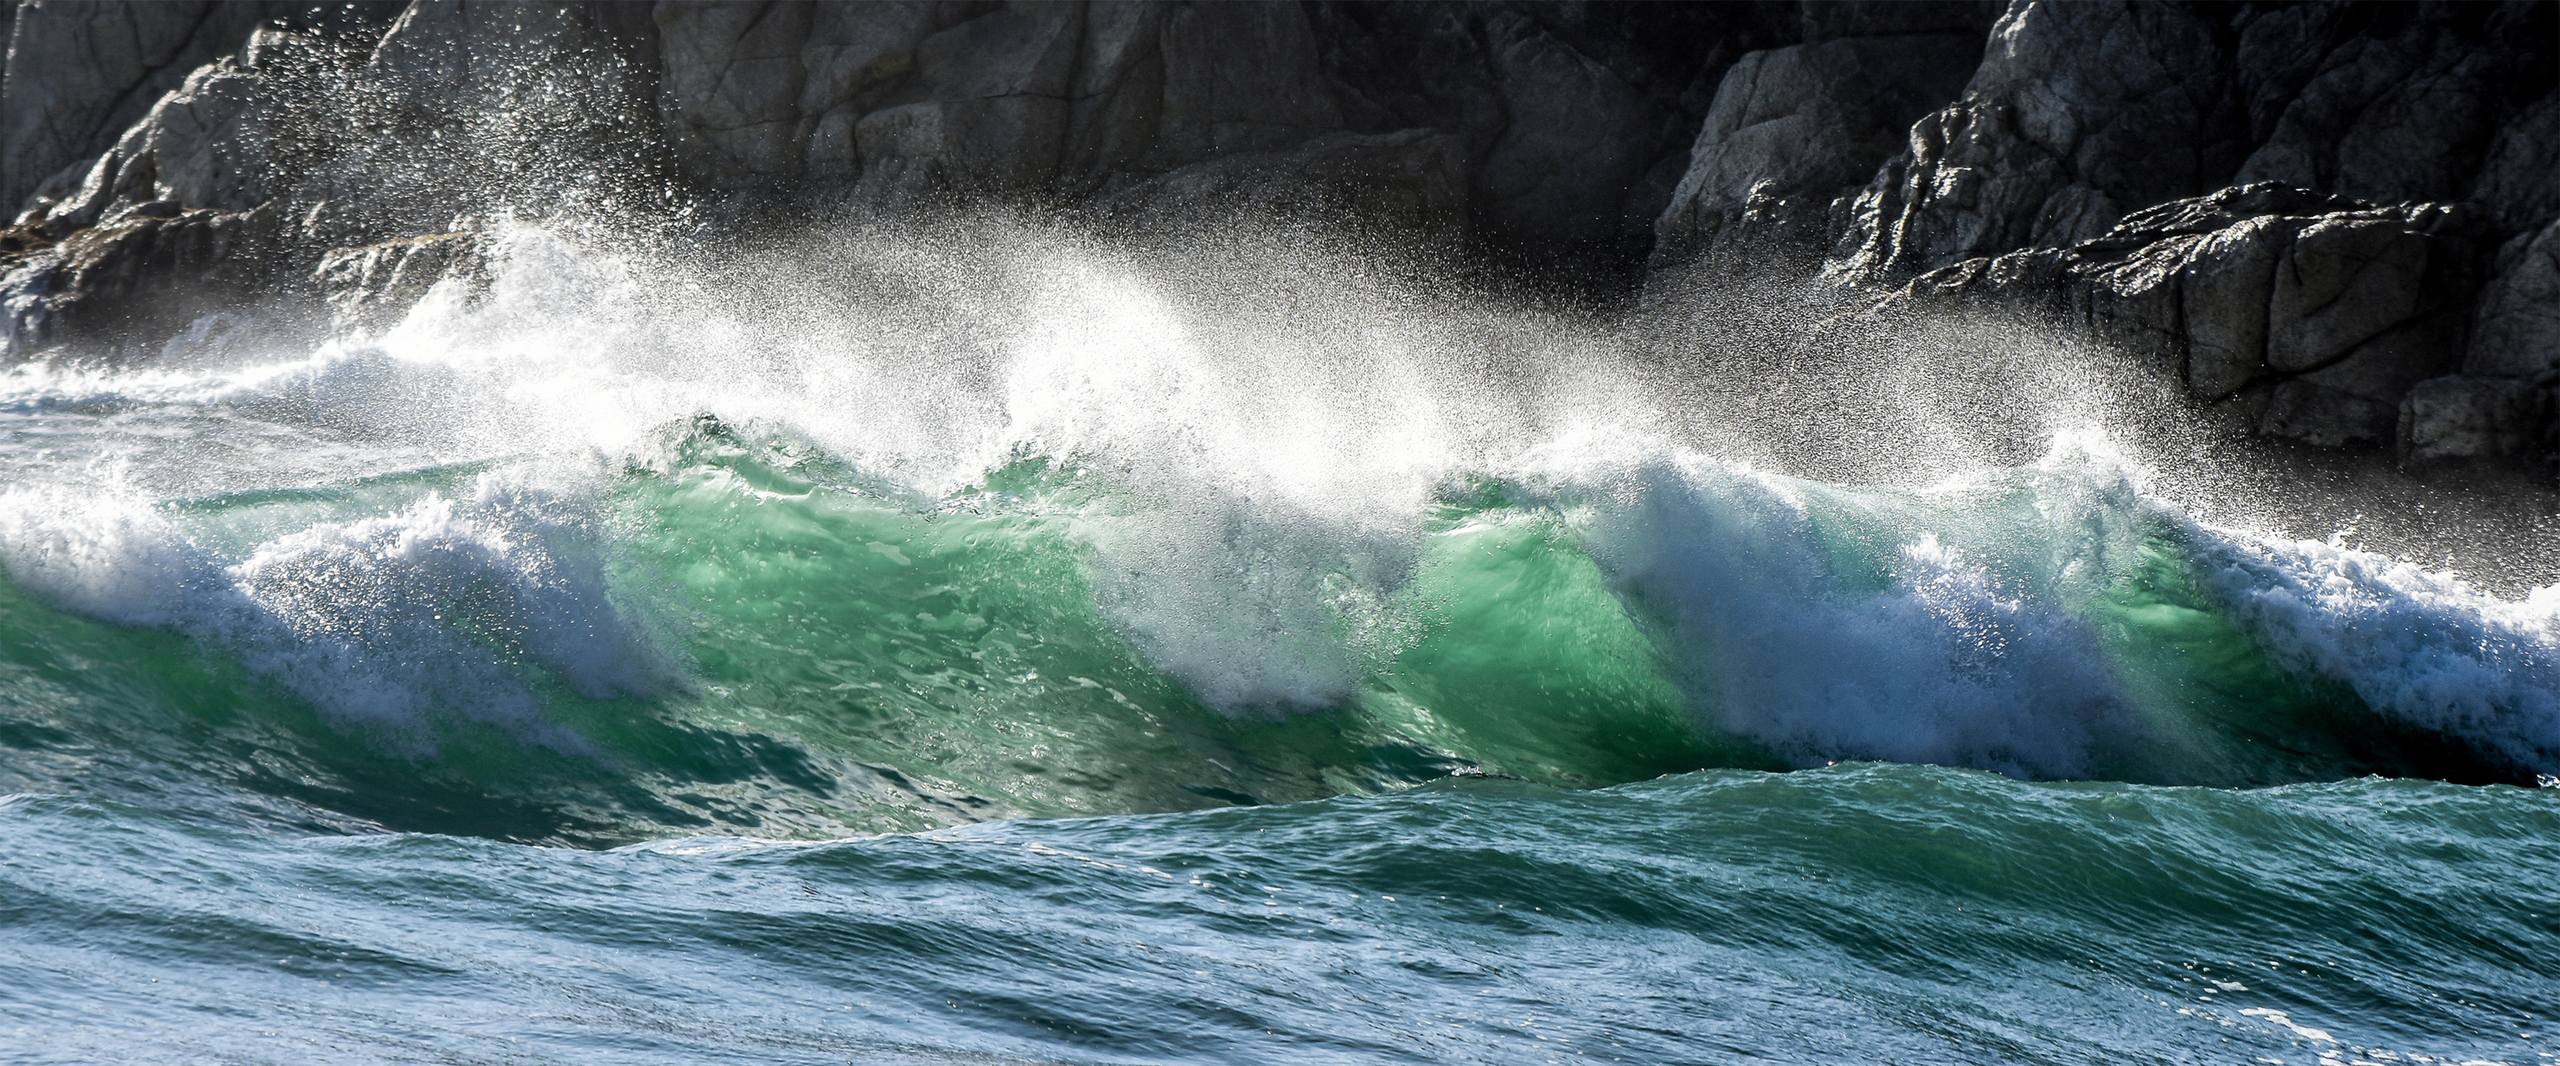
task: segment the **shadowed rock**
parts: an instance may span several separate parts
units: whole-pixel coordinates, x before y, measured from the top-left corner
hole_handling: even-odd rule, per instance
[[[2478,212],[2454,205],[2376,206],[2265,183],[2136,211],[2103,236],[2063,249],[2040,249],[1969,261],[1921,276],[1906,290],[1916,297],[1984,297],[2046,305],[2090,332],[2174,359],[2190,391],[2201,400],[2245,402],[2262,433],[2324,446],[2387,444],[2393,439],[2403,398],[2416,382],[2457,369],[2485,224]]]
[[[1656,223],[1655,263],[1664,265],[1699,258],[1753,258],[1783,249],[1818,256],[1828,246],[1852,196],[1873,172],[1873,160],[1893,153],[1928,103],[1953,98],[1981,53],[1979,36],[1957,33],[1926,33],[1830,40],[1747,54],[1725,74],[1670,204]]]

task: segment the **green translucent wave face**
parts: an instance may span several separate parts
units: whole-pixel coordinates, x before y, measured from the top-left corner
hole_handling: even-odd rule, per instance
[[[1090,523],[1108,489],[1035,460],[1005,466],[968,493],[921,501],[803,448],[745,441],[717,428],[695,433],[664,468],[623,471],[603,493],[609,599],[649,634],[679,679],[640,697],[585,698],[490,628],[482,643],[541,698],[544,715],[580,739],[575,751],[537,744],[458,714],[434,719],[428,752],[328,718],[204,639],[74,619],[0,583],[0,743],[14,750],[0,788],[263,804],[284,820],[356,819],[405,828],[527,839],[611,841],[678,830],[803,835],[902,829],[989,817],[1167,810],[1376,791],[1452,775],[1499,775],[1575,788],[1711,767],[1787,767],[1820,755],[1770,749],[1718,727],[1734,714],[1647,597],[1613,579],[1584,547],[1575,508],[1491,482],[1454,491],[1424,526],[1410,571],[1341,616],[1339,638],[1394,633],[1340,705],[1318,709],[1214,708],[1145,658],[1097,604]],[[2199,591],[2179,533],[2121,515],[2090,541],[2057,535],[2028,487],[1950,503],[1806,487],[1827,579],[1842,597],[1874,593],[1912,529],[1945,529],[2092,631],[2135,721],[2092,759],[2096,777],[2243,785],[2380,769],[2463,777],[2464,757],[2450,745],[2386,728],[2340,686],[2287,673]],[[454,468],[325,490],[194,501],[175,510],[208,549],[243,551],[283,531],[395,509],[424,491],[452,491],[478,471]]]
[[[836,779],[831,801],[849,806],[852,820],[1143,810],[1296,799],[1390,787],[1457,773],[1490,773],[1572,785],[1613,783],[1708,765],[1738,754],[1708,741],[1595,565],[1567,545],[1551,518],[1450,513],[1429,536],[1414,578],[1386,606],[1419,633],[1343,707],[1303,713],[1209,708],[1179,680],[1150,668],[1097,609],[1073,502],[1035,462],[1005,469],[967,506],[929,508],[798,479],[736,454],[665,477],[637,478],[622,489],[629,549],[617,578],[675,630],[695,685],[666,711],[702,728],[780,736],[829,755]]]

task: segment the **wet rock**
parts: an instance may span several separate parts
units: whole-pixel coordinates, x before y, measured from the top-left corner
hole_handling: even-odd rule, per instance
[[[0,202],[13,209],[55,173],[90,159],[108,145],[160,95],[222,50],[202,23],[223,13],[211,0],[180,0],[162,5],[55,1],[23,5],[13,20],[11,60],[6,81],[0,81],[0,141],[9,147],[0,157]]]
[[[2560,373],[2560,221],[2537,232],[2516,238],[2500,251],[2495,278],[2485,287],[2475,312],[2472,334],[2463,365],[2465,374],[2533,379]]]
[[[2136,351],[2162,353],[2200,400],[2236,405],[2264,432],[2302,441],[2448,452],[2514,440],[2510,382],[2543,383],[2551,372],[2560,277],[2546,228],[2560,215],[2560,17],[2550,3],[2211,5],[2024,0],[1735,4],[898,2],[384,3],[117,4],[49,0],[6,8],[10,49],[0,72],[0,195],[36,207],[0,237],[0,296],[25,343],[62,344],[96,328],[124,352],[138,321],[178,318],[254,242],[278,291],[327,294],[348,321],[368,321],[476,255],[441,235],[456,218],[574,209],[726,232],[824,211],[889,214],[983,200],[1141,225],[1240,215],[1380,220],[1466,245],[1488,261],[1594,288],[1701,255],[1768,271],[1775,253],[1854,285],[1889,282],[1907,298],[1985,298],[2039,304]]]
[[[2500,128],[2469,196],[2493,211],[2510,231],[2526,230],[2560,217],[2560,91],[2546,96]]]
[[[1892,155],[1915,119],[1959,92],[1980,56],[1980,37],[1966,34],[1915,34],[1837,39],[1746,54],[1723,77],[1671,202],[1656,222],[1653,259],[1657,266],[1720,255],[1758,260],[1789,249],[1817,256],[1831,244],[1830,220],[1873,172],[1874,160]]]
[[[1978,44],[2009,4],[2004,0],[1838,0],[1828,3],[1799,4],[1797,14],[1801,39],[1811,42],[1848,38],[1863,38],[1952,33],[1972,38]]]
[[[697,181],[735,189],[793,181],[855,187],[862,202],[892,207],[969,196],[1090,191],[1220,156],[1278,149],[1346,128],[1317,69],[1315,43],[1302,9],[1295,5],[885,4],[714,3],[658,5],[655,18],[662,51],[663,116],[671,144]]]
[[[1653,138],[1642,90],[1599,62],[1547,32],[1524,15],[1506,13],[1488,27],[1490,63],[1502,95],[1506,124],[1484,156],[1479,184],[1483,210],[1496,226],[1527,241],[1571,241],[1617,230],[1627,191],[1651,159],[1643,155]]]
[[[286,153],[277,141],[279,96],[267,83],[283,55],[311,43],[278,31],[261,31],[238,53],[201,66],[159,100],[92,164],[77,186],[42,215],[47,224],[64,232],[115,218],[121,208],[158,201],[198,208],[247,211],[272,198],[264,180]]]
[[[2510,457],[2546,447],[2553,398],[2550,390],[2525,380],[2489,377],[2447,376],[2420,382],[2410,390],[2399,412],[2398,431],[2401,457],[2414,462]]]
[[[439,283],[451,279],[469,283],[486,275],[486,247],[480,236],[467,230],[414,236],[357,247],[334,249],[322,256],[311,277],[312,286],[328,306],[334,321],[343,328],[378,329],[409,309]]]
[[[0,348],[11,360],[39,357],[72,340],[80,357],[120,361],[146,356],[202,318],[215,313],[247,314],[276,305],[289,291],[278,275],[279,251],[286,242],[282,216],[272,207],[240,212],[202,210],[131,212],[117,220],[82,230],[22,258],[0,276],[6,320],[0,323]]]
[[[1336,134],[1277,151],[1224,157],[1172,171],[1104,198],[1096,207],[1102,214],[1148,225],[1242,218],[1321,221],[1357,218],[1414,235],[1446,239],[1464,229],[1468,205],[1468,173],[1463,143],[1453,134],[1428,129],[1380,134]]]
[[[396,13],[397,5],[373,3],[315,5],[284,0],[161,0],[144,4],[117,0],[33,0],[15,6],[9,28],[9,58],[0,88],[0,208],[14,215],[35,195],[75,184],[97,155],[111,146],[164,95],[205,64],[237,50],[261,25],[280,24],[300,32],[362,33]]]
[[[2054,309],[2090,333],[2171,360],[2194,395],[2208,401],[2243,399],[2258,407],[2257,427],[2268,435],[2324,446],[2388,444],[2393,439],[2403,399],[2417,382],[2456,370],[2462,348],[2468,295],[2478,285],[2479,251],[2487,226],[2480,212],[2460,205],[2373,206],[2284,186],[2260,184],[2166,204],[2132,214],[2103,236],[2063,249],[2034,250],[1972,261],[1921,276],[1906,291],[1917,296],[1987,298]]]
[[[2462,200],[2495,155],[2501,190],[2542,180],[2533,166],[2547,149],[2527,136],[2492,143],[2498,130],[2551,90],[2555,31],[2549,4],[2208,6],[2018,0],[1994,27],[1983,61],[1959,101],[1913,125],[1906,149],[1880,168],[1855,206],[1839,273],[1860,278],[1903,277],[1970,258],[2034,247],[2062,247],[2097,236],[2131,211],[2228,186],[2272,182],[2379,202]]]
[[[2161,4],[2041,3],[2021,0],[1993,26],[1982,62],[1959,101],[1912,126],[1905,151],[1877,172],[1854,206],[1849,271],[1866,277],[1907,273],[2032,246],[2060,247],[2100,235],[2130,211],[2215,185],[2240,160],[2236,113],[2229,103],[2230,72],[2211,21],[2187,7]]]
[[[2536,36],[2550,38],[2548,5],[2486,3],[2435,8],[2305,4],[2240,17],[2232,65],[2234,90],[2246,100],[2251,141],[2256,145],[2230,183],[2273,181],[2382,203],[2461,200],[2479,169],[2498,120],[2526,97],[2518,94],[2549,61],[2531,46]]]
[[[1024,203],[1133,201],[1128,189],[1238,174],[1297,152],[1328,160],[1359,144],[1365,168],[1400,189],[1385,198],[1409,203],[1413,176],[1434,171],[1451,142],[1465,153],[1467,229],[1555,255],[1568,248],[1640,253],[1705,103],[1687,99],[1702,72],[1714,72],[1777,22],[1754,10],[1655,5],[1420,4],[1385,6],[1255,2],[1187,4],[659,4],[661,113],[668,142],[691,179],[715,190],[834,200],[864,211],[893,212],[986,198]],[[1376,153],[1398,143],[1421,153],[1385,166]],[[1190,180],[1167,176],[1209,163]]]
[[[1484,140],[1471,190],[1473,225],[1499,249],[1532,254],[1588,272],[1605,272],[1614,261],[1642,262],[1655,226],[1679,182],[1703,117],[1727,68],[1746,52],[1794,43],[1800,31],[1792,10],[1741,5],[1549,4],[1467,5],[1466,39],[1483,40],[1497,125]],[[1422,78],[1448,76],[1426,68]]]

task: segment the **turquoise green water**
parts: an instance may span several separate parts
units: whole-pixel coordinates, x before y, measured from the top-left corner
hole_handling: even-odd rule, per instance
[[[1464,780],[1388,795],[1166,815],[1008,822],[801,846],[681,839],[605,852],[532,848],[452,835],[275,835],[175,817],[159,809],[25,796],[0,805],[1,996],[13,1060],[734,1062],[1591,1061],[1987,1062],[2549,1061],[2560,806],[2524,790],[2376,779],[2238,792],[2100,784],[2042,785],[1928,767],[1864,765],[1777,775],[1716,769],[1594,791]]]
[[[2543,1031],[2560,986],[2560,810],[2547,790],[2360,777],[2371,772],[2530,782],[2532,737],[2435,727],[2322,672],[2303,640],[2216,590],[2240,565],[2195,528],[2128,498],[2068,565],[2052,566],[2051,484],[2033,473],[1953,501],[1806,487],[1807,512],[1761,510],[1750,488],[1704,475],[1653,517],[1560,486],[1481,480],[1448,489],[1384,583],[1329,599],[1322,633],[1287,632],[1285,589],[1266,590],[1252,647],[1358,673],[1333,704],[1217,703],[1150,656],[1178,636],[1129,621],[1148,593],[1108,590],[1111,490],[1029,461],[942,500],[885,491],[802,449],[703,429],[665,469],[623,468],[571,495],[497,487],[475,466],[314,489],[171,500],[56,563],[147,569],[143,584],[81,583],[40,568],[24,523],[0,601],[0,848],[0,983],[19,1060],[676,1061],[1947,1061],[2550,1060]],[[1913,580],[1898,546],[1915,507],[1979,545],[1987,570]],[[1837,691],[1779,711],[1722,705],[1802,683],[1787,651],[1820,658]],[[1906,751],[2019,775],[2150,783],[2034,784],[1979,770],[1879,763],[1772,772]],[[1737,568],[1648,541],[1659,519],[1711,529]],[[1339,559],[1306,587],[1354,587],[1361,564]],[[1755,628],[1722,632],[1694,617],[1721,604]],[[1997,569],[2014,598],[1964,587]]]
[[[1635,425],[1649,417],[1600,385],[1497,388],[1450,356],[1300,359],[1271,344],[1338,340],[1227,305],[1194,319],[1125,292],[1098,287],[948,366],[859,331],[788,326],[862,357],[729,342],[721,320],[657,318],[506,287],[436,331],[278,366],[111,374],[27,368],[0,379],[0,1062],[2550,1062],[2559,966],[2560,594],[2499,595],[2403,560],[2212,525],[2145,491],[2139,466],[2067,434],[2039,461],[1867,484],[1781,476]],[[1359,351],[1403,350],[1373,316]]]
[[[1473,775],[1584,789],[1706,768],[1777,769],[1878,757],[1974,766],[2024,776],[2249,786],[2376,773],[2532,783],[2550,692],[2524,694],[2518,734],[2369,700],[2293,644],[2335,636],[2250,623],[2208,580],[2268,580],[2197,544],[2211,535],[2130,496],[2101,503],[2096,539],[2054,544],[2054,474],[2028,473],[1953,500],[1789,486],[1804,498],[1774,506],[1765,485],[1712,472],[1651,490],[1677,499],[1620,509],[1575,487],[1476,480],[1449,488],[1382,579],[1376,561],[1299,551],[1289,530],[1224,530],[1209,551],[1301,552],[1261,585],[1108,588],[1111,539],[1128,520],[1097,480],[1028,460],[941,500],[867,487],[844,464],[715,429],[687,438],[671,468],[614,470],[580,491],[522,489],[477,467],[441,468],[322,490],[217,494],[122,516],[87,558],[21,530],[22,581],[0,592],[13,790],[50,791],[98,774],[309,821],[309,807],[389,828],[546,843],[615,844],[674,832],[816,837],[1011,817],[1104,814],[1309,800]],[[2398,603],[2419,646],[2376,672],[2497,668],[2424,645],[2501,636],[2457,605]],[[1320,704],[1291,689],[1218,701],[1239,666],[1263,657],[1348,680]],[[1915,562],[1899,543],[1922,520],[1979,543],[1977,570],[1943,543]],[[144,574],[134,586],[39,572],[39,552],[57,563]],[[1246,634],[1189,630],[1203,612]],[[1696,546],[1656,527],[1695,524]]]

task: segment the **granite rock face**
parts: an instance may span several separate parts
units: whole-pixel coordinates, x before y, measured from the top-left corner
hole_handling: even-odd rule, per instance
[[[1631,5],[1060,2],[811,3],[758,0],[524,3],[472,1],[132,5],[105,0],[10,3],[12,78],[0,101],[17,249],[0,255],[0,290],[42,303],[69,236],[160,206],[316,222],[271,234],[289,277],[309,279],[331,253],[446,231],[473,218],[597,203],[689,208],[741,227],[821,211],[889,215],[984,202],[1140,221],[1240,213],[1387,218],[1405,230],[1588,276],[1631,279],[1708,100],[1700,93],[1742,49],[1794,36],[1794,9]],[[68,327],[16,333],[15,358],[102,339]],[[144,351],[122,342],[88,354],[122,359]]]
[[[546,3],[22,0],[0,4],[0,201],[15,221],[0,237],[8,357],[141,358],[246,287],[287,317],[373,321],[447,271],[468,271],[474,219],[600,204],[736,230],[832,212],[896,215],[984,203],[1145,226],[1247,215],[1360,220],[1567,284],[1622,291],[1647,274],[1699,269],[1819,279],[1911,304],[1970,299],[2053,316],[2175,370],[2199,403],[2233,405],[2264,434],[2318,445],[2396,450],[2410,460],[2552,454],[2560,271],[2560,19],[2552,2],[2232,4],[2106,0],[1780,0],[1735,4],[1272,0],[1226,3],[699,0]]]
[[[2010,9],[1991,32],[1982,63],[1957,102],[1924,118],[1909,131],[1908,150],[1885,165],[1855,207],[1856,268],[1871,274],[1930,269],[1972,257],[2032,246],[2059,246],[2097,235],[2133,208],[2203,191],[2237,161],[2225,61],[2205,19],[2180,6],[2109,3],[2021,4]]]
[[[661,4],[655,10],[660,111],[668,145],[691,181],[719,191],[836,199],[886,211],[984,198],[1040,202],[1132,199],[1135,187],[1194,189],[1229,182],[1247,166],[1260,166],[1266,193],[1291,180],[1280,165],[1292,160],[1344,163],[1398,187],[1391,201],[1458,197],[1451,217],[1509,245],[1636,253],[1669,185],[1652,173],[1693,139],[1702,102],[1691,89],[1732,57],[1726,44],[1787,33],[1757,24],[1758,12],[1662,5],[1545,6],[1504,4],[1343,5],[1279,3],[815,4],[744,2]],[[1452,150],[1462,166],[1454,187],[1418,192],[1415,181],[1436,185]],[[1326,167],[1306,184],[1340,188],[1339,168]]]
[[[252,308],[270,300],[282,279],[276,270],[287,230],[271,208],[242,212],[178,209],[165,205],[124,213],[114,221],[77,231],[8,276],[8,298],[0,304],[0,337],[14,350],[40,350],[67,337],[131,352],[154,353],[215,309]]]
[[[1963,262],[1922,276],[1909,287],[1916,296],[2041,301],[2091,333],[2170,358],[2192,394],[2204,401],[2241,400],[2252,406],[2261,433],[2317,445],[2384,444],[2393,440],[2401,400],[2418,381],[2456,371],[2486,225],[2479,212],[2462,205],[2426,204],[2379,208],[2266,182],[2138,211],[2099,237],[2063,249],[2037,249]]]
[[[2230,186],[2271,181],[2378,202],[2461,200],[2480,177],[2498,125],[2550,92],[2554,48],[2549,4],[2219,6],[2121,2],[2053,3],[2020,0],[1994,25],[1983,61],[1959,100],[1913,126],[1906,151],[1884,164],[1858,203],[1848,267],[1869,276],[1916,272],[2025,247],[2060,247],[2096,236],[2133,210]],[[2528,161],[2550,148],[2529,135],[2507,146],[2495,181],[2527,183]]]
[[[2398,429],[2401,454],[2418,462],[2436,462],[2520,455],[2551,448],[2552,391],[2528,381],[2493,377],[2447,376],[2417,383],[2403,400]]]
[[[2515,239],[2498,255],[2496,276],[2480,296],[2463,372],[2474,375],[2543,381],[2560,372],[2560,221]]]
[[[1670,204],[1657,222],[1653,256],[1662,263],[1698,258],[1749,259],[1779,246],[1821,255],[1835,221],[1872,172],[1875,160],[1893,153],[1928,102],[1950,98],[1961,88],[1981,50],[1979,36],[1961,33],[1918,33],[1841,38],[1748,53],[1723,78]]]
[[[2127,348],[2168,359],[2202,403],[2237,403],[2261,433],[2321,446],[2393,447],[2413,461],[2550,453],[2551,384],[2536,355],[2538,268],[2524,250],[2560,208],[2559,26],[2551,3],[2249,6],[2019,2],[1993,27],[1982,63],[1957,100],[1913,124],[1906,148],[1885,161],[1851,208],[1827,268],[1835,280],[1903,289],[1910,299],[1957,296],[2040,308]]]
[[[337,321],[378,328],[407,310],[439,283],[449,280],[470,281],[485,277],[486,251],[479,236],[464,230],[385,241],[372,245],[333,249],[321,257],[309,279]]]
[[[150,3],[104,3],[93,0],[22,0],[8,17],[9,58],[0,69],[0,159],[0,206],[13,213],[39,191],[76,181],[98,154],[121,139],[128,128],[201,67],[235,51],[261,25],[361,34],[397,10],[379,5],[316,5],[278,0],[168,0]]]

